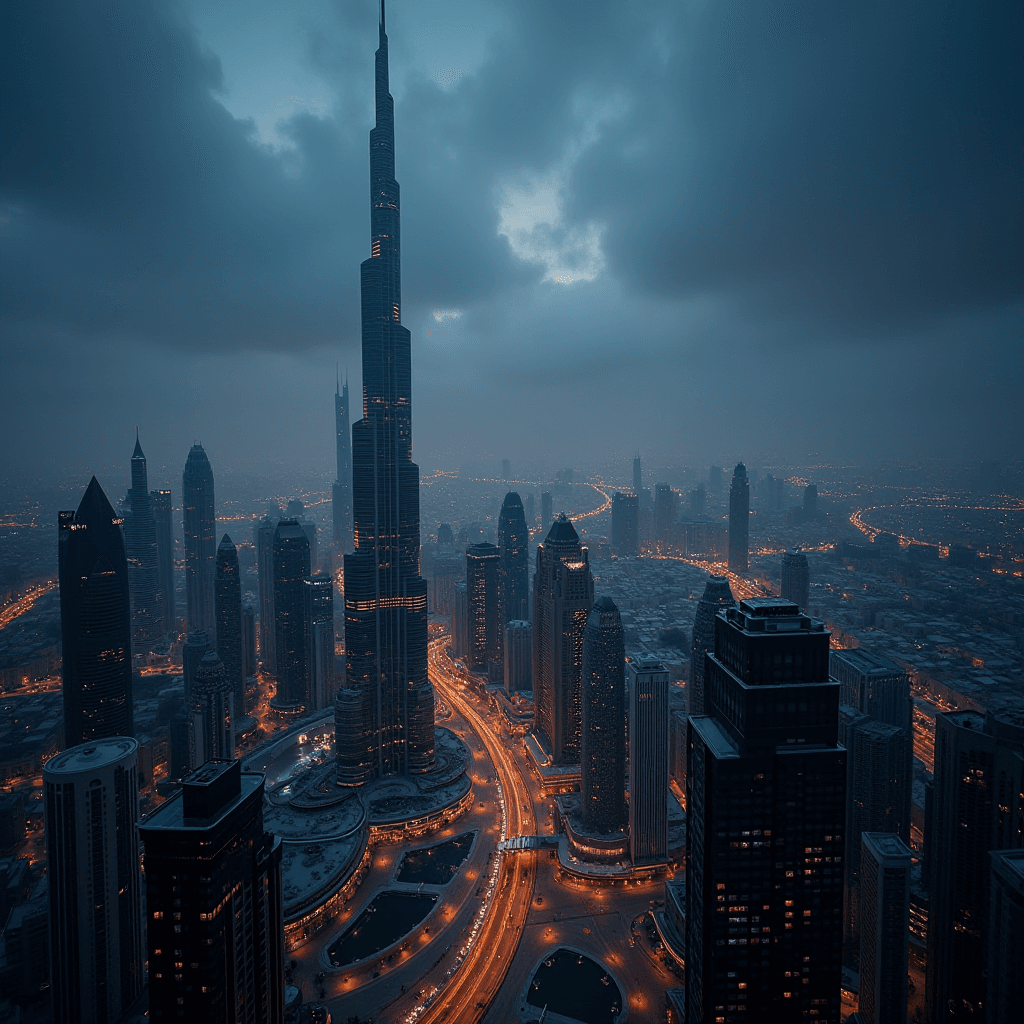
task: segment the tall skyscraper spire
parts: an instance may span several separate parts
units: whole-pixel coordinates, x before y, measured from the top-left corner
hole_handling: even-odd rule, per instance
[[[343,554],[351,551],[353,542],[352,527],[352,460],[349,391],[347,377],[344,386],[337,379],[335,401],[337,475],[332,490],[333,539],[337,552]]]
[[[132,611],[132,625],[134,652],[140,656],[166,643],[160,595],[156,527],[148,486],[146,457],[142,451],[137,427],[136,443],[131,460],[132,487],[130,491],[130,511],[125,532]]]
[[[393,100],[389,92],[388,47],[382,2],[375,66],[376,125],[370,133],[371,256],[361,264],[363,418],[352,426],[352,484],[355,551],[344,558],[347,669],[346,714],[350,719],[338,741],[338,783],[356,785],[374,777],[427,770],[434,757],[433,691],[427,677],[426,581],[420,578],[418,468],[411,460],[411,335],[401,322],[400,241],[400,191],[395,177]]]

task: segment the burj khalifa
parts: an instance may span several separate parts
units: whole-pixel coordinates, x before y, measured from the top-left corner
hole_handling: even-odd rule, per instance
[[[420,574],[419,472],[411,451],[411,335],[401,322],[400,195],[395,175],[394,134],[394,102],[389,90],[388,45],[382,0],[375,66],[376,125],[370,133],[371,256],[361,264],[362,418],[352,426],[352,495],[355,551],[344,556],[346,686],[336,698],[337,777],[339,785],[358,785],[375,778],[426,771],[434,759],[434,697],[427,673],[427,586]]]

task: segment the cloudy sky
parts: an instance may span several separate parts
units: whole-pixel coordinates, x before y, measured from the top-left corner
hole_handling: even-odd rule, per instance
[[[696,462],[739,458],[754,464],[946,454],[959,458],[1016,457],[1024,447],[1022,348],[1022,122],[1024,23],[1020,2],[736,4],[719,1],[389,0],[388,23],[403,215],[403,318],[414,334],[414,454],[425,469],[482,457],[548,460],[558,466],[632,455]],[[61,472],[128,461],[137,423],[152,464],[183,465],[189,444],[200,438],[216,466],[331,468],[335,364],[359,384],[358,263],[368,255],[368,147],[377,20],[375,1],[113,0],[97,3],[9,0],[0,23],[0,470],[37,466]]]

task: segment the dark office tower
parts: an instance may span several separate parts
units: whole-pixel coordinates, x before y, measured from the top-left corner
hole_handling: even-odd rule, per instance
[[[519,692],[532,692],[533,687],[532,674],[532,627],[530,621],[520,620],[513,620],[505,624],[503,679],[507,694],[512,697]]]
[[[135,655],[142,655],[165,643],[166,634],[163,628],[163,615],[160,603],[159,570],[155,521],[149,493],[146,460],[137,436],[131,463],[132,486],[129,492],[130,511],[125,524],[125,534],[132,613],[132,637]]]
[[[807,611],[809,596],[809,571],[806,555],[799,549],[785,551],[782,556],[781,579],[781,596],[785,599],[794,603],[802,610]]]
[[[695,715],[705,715],[704,665],[706,654],[714,651],[715,619],[719,611],[736,604],[726,576],[712,574],[709,578],[695,614],[692,635],[691,668],[688,687],[689,713]]]
[[[723,472],[721,466],[710,466],[708,476],[708,490],[713,493],[720,493],[723,485]]]
[[[635,495],[615,492],[612,501],[612,545],[619,556],[636,556],[638,548],[639,528],[639,498]]]
[[[224,534],[217,551],[215,577],[216,649],[224,668],[225,678],[232,693],[234,705],[234,720],[238,728],[245,713],[245,677],[243,665],[241,587],[237,551],[229,536]]]
[[[817,513],[817,487],[813,484],[808,484],[805,488],[803,494],[803,509],[804,517],[809,519],[815,517]]]
[[[633,490],[639,499],[642,492],[642,468],[641,459],[638,454],[633,461]]]
[[[438,544],[441,546],[452,547],[454,544],[454,538],[450,524],[443,523],[438,526]]]
[[[500,584],[501,588],[502,626],[509,621],[527,619],[529,610],[529,536],[523,504],[518,493],[510,491],[506,496],[499,515],[498,542],[501,558]]]
[[[746,572],[748,568],[749,524],[749,486],[744,465],[740,462],[736,467],[730,488],[728,568],[734,572]]]
[[[209,636],[206,632],[197,630],[188,634],[182,649],[183,675],[184,694],[187,704],[195,687],[199,664],[203,656],[209,651],[214,649]]]
[[[293,519],[286,519],[279,523],[275,532],[273,551],[274,579],[274,602],[276,629],[277,689],[272,704],[279,711],[300,711],[306,698],[305,628],[304,617],[303,582],[310,574],[310,554],[308,540],[299,523]]]
[[[182,780],[182,789],[145,818],[138,829],[144,844],[148,951],[150,1018],[159,1022],[186,1019],[223,1024],[282,1024],[284,1017],[283,911],[281,877],[281,841],[263,829],[264,774],[240,771],[240,762],[219,760],[206,763]]]
[[[631,859],[635,865],[667,860],[668,850],[669,712],[668,699],[669,673],[657,660],[641,659],[629,662],[629,742],[630,776],[629,830]]]
[[[862,649],[833,650],[830,655],[830,673],[840,684],[840,703],[855,708],[875,720],[899,727],[910,733],[912,708],[909,679],[905,670],[893,661]],[[909,802],[905,814],[909,817]],[[908,843],[908,836],[901,836]]]
[[[452,633],[452,645],[457,658],[466,658],[468,651],[468,594],[466,580],[455,582],[453,589],[453,595],[451,619]]]
[[[703,484],[690,491],[689,498],[690,515],[696,517],[704,517],[706,508],[706,490]]]
[[[593,602],[594,583],[590,570],[587,548],[582,547],[576,529],[563,512],[552,524],[544,542],[538,545],[533,586],[533,671],[535,702],[534,721],[535,731],[557,765],[579,763],[580,755],[582,649],[585,627]]]
[[[502,481],[508,481],[511,475],[510,460],[506,458],[501,460]]]
[[[327,708],[335,697],[334,674],[335,644],[333,598],[334,581],[331,575],[324,574],[305,579],[302,584],[304,608],[305,642],[305,658],[307,677],[305,706],[308,710]]]
[[[268,515],[261,521],[257,535],[258,593],[259,599],[259,653],[263,671],[274,676],[277,672],[276,653],[276,619],[274,605],[274,547],[275,525]]]
[[[725,609],[717,615],[714,652],[705,657],[705,715],[689,717],[687,784],[688,837],[687,870],[687,1022],[705,1024],[723,1016],[734,1021],[804,1022],[810,1019],[837,1024],[840,1020],[842,874],[845,804],[846,751],[837,743],[839,685],[828,674],[830,635],[822,623],[801,614],[795,605],[777,598],[759,598]]]
[[[257,668],[256,641],[256,612],[251,606],[245,606],[242,611],[242,663],[243,677],[247,680],[256,676]]]
[[[905,843],[909,841],[910,830],[912,737],[908,731],[886,723],[876,721],[847,705],[840,705],[839,722],[839,743],[847,750],[846,845],[844,853],[844,941],[854,942],[861,931],[862,882],[861,861],[861,835],[866,832],[894,834]]]
[[[541,493],[541,528],[542,536],[547,536],[553,519],[552,506],[552,497],[551,493],[546,491]]]
[[[626,766],[625,727],[626,720],[624,635],[619,611],[610,597],[602,596],[596,600],[589,614],[584,633],[581,690],[581,788],[580,813],[586,829],[601,832],[615,832],[625,826],[625,770]]]
[[[468,659],[471,666],[478,671],[486,671],[490,660],[502,658],[503,620],[501,582],[501,553],[495,545],[486,543],[472,545],[466,552],[466,569],[468,644]]]
[[[213,473],[207,456],[201,445],[197,444],[190,449],[183,476],[183,524],[185,555],[186,617],[188,630],[203,630],[211,636],[216,636],[214,590],[216,547],[216,526]]]
[[[908,949],[909,905],[912,855],[910,850],[895,834],[864,832],[861,838],[862,889],[863,895],[861,920],[859,1020],[864,1024],[905,1024],[907,1017],[908,973],[907,959]]]
[[[427,585],[419,570],[420,523],[418,466],[412,461],[410,332],[401,323],[400,236],[400,188],[395,178],[394,105],[389,90],[388,47],[382,6],[375,63],[376,124],[370,134],[371,255],[361,266],[363,418],[353,425],[353,492],[355,551],[344,559],[347,686],[358,691],[365,703],[374,776],[426,771],[434,760],[434,695],[427,673]]]
[[[927,867],[930,900],[927,935],[926,1018],[937,1024],[967,1019],[982,1019],[989,951],[987,947],[990,907],[990,852],[1024,847],[1024,755],[1024,713],[1018,711],[984,715],[966,710],[943,713],[936,717],[933,793],[931,797]]]
[[[674,526],[678,518],[678,494],[666,483],[659,483],[656,488],[655,497],[655,534],[658,541],[664,543],[671,539]]]
[[[1024,1020],[1024,1005],[1020,998],[1020,966],[1024,961],[1024,849],[991,853],[991,893],[988,941],[988,1001],[986,1005],[987,1017],[990,1024],[1021,1024]]]
[[[525,504],[525,513],[527,525],[529,530],[535,529],[535,497],[533,491],[526,495]]]
[[[349,397],[348,379],[343,386],[336,387],[335,409],[337,459],[337,477],[332,489],[333,541],[339,553],[346,553],[352,550],[352,458]]]
[[[129,737],[110,737],[75,746],[53,757],[43,768],[46,858],[49,889],[50,976],[53,1019],[59,1024],[112,1024],[122,1018],[143,987],[142,913],[136,832],[138,796],[137,741]]]
[[[128,568],[120,517],[114,511],[94,476],[76,512],[59,511],[58,553],[62,644],[62,686],[65,747],[115,736],[130,736],[133,731],[131,644],[131,617]]]
[[[168,728],[169,734],[169,753],[168,778],[173,782],[179,781],[196,767],[195,722],[195,716],[192,712],[185,714],[176,714],[171,717]]]
[[[172,495],[170,490],[156,490],[150,492],[150,502],[154,517],[157,555],[158,577],[162,616],[162,629],[165,635],[174,635],[177,630],[175,585],[174,578],[174,543]]]
[[[190,700],[193,710],[196,756],[196,763],[201,764],[212,758],[232,758],[235,752],[236,718],[233,689],[227,679],[224,666],[216,651],[212,650],[206,653],[200,661],[194,686]]]

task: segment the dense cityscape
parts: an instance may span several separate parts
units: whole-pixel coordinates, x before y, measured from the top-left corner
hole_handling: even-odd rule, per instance
[[[370,248],[359,272],[360,387],[332,365],[321,399],[333,392],[332,465],[241,474],[219,461],[217,437],[196,441],[173,468],[149,465],[150,428],[132,426],[95,475],[4,482],[0,517],[0,1024],[192,1020],[270,1024],[507,1024],[719,1024],[748,1021],[942,1024],[1023,1020],[1016,984],[1024,956],[1024,459],[877,455],[855,461],[673,458],[637,445],[631,456],[582,449],[560,462],[516,448],[421,466],[413,461],[414,336],[403,322],[400,198],[388,33],[381,1],[373,72],[374,124],[369,137]]]

